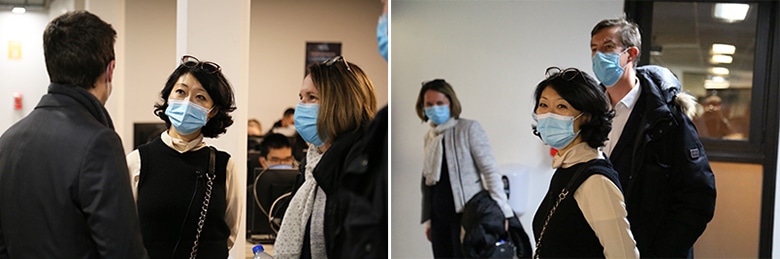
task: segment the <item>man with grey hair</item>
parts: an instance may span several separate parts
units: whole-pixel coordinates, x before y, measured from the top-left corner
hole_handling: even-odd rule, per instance
[[[695,113],[695,99],[688,94],[680,93],[681,87],[679,81],[668,69],[657,66],[647,66],[637,67],[641,45],[641,36],[637,25],[622,18],[602,20],[591,31],[591,49],[593,72],[604,87],[610,102],[616,114],[608,140],[603,150],[609,157],[619,175],[624,195],[628,217],[641,257],[646,258],[683,258],[692,256],[692,246],[703,232],[714,213],[716,192],[714,178],[706,154],[690,117]]]

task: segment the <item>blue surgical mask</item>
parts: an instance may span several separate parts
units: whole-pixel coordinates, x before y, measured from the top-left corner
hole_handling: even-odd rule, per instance
[[[293,169],[293,166],[290,164],[277,164],[273,165],[269,165],[268,169]]]
[[[183,135],[189,135],[200,129],[207,124],[208,119],[207,115],[211,110],[196,104],[192,103],[187,100],[169,100],[168,106],[165,112],[171,123],[177,132]]]
[[[389,43],[388,34],[388,14],[384,13],[379,19],[377,27],[377,36],[378,48],[379,52],[386,61],[388,60],[388,41]]]
[[[620,66],[620,56],[628,50],[628,49],[620,53],[609,52],[607,53],[603,53],[597,50],[596,53],[592,58],[592,68],[595,75],[600,82],[606,87],[611,87],[615,85],[624,72],[624,68]]]
[[[566,147],[575,139],[579,132],[574,132],[574,121],[582,115],[582,114],[575,116],[577,117],[560,115],[549,112],[547,113],[535,115],[535,119],[537,120],[537,131],[539,132],[543,142],[556,149],[561,149]]]
[[[424,110],[425,114],[430,120],[434,125],[440,125],[446,122],[450,117],[450,110],[449,105],[439,105],[437,106],[426,107]]]
[[[309,104],[299,103],[296,107],[294,115],[294,122],[296,130],[299,134],[305,141],[314,145],[318,147],[323,145],[323,141],[319,137],[317,129],[317,122],[319,106],[318,104]]]

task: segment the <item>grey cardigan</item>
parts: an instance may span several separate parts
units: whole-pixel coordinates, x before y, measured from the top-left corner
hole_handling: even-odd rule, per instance
[[[465,205],[475,194],[484,189],[488,190],[492,199],[496,201],[507,219],[515,215],[507,201],[506,195],[503,191],[503,184],[500,171],[492,154],[487,136],[477,121],[462,119],[457,119],[457,124],[443,133],[443,139],[445,146],[444,154],[446,158],[456,212],[461,213]],[[431,216],[430,188],[422,180],[422,222],[429,220]]]

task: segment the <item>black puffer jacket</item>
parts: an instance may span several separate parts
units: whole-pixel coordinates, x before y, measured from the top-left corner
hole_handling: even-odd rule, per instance
[[[714,178],[709,162],[694,125],[685,112],[690,108],[691,97],[686,94],[679,94],[681,84],[668,69],[656,66],[644,66],[636,69],[641,87],[641,92],[619,140],[609,157],[620,176],[620,181],[624,191],[629,221],[642,258],[658,258],[687,257],[689,250],[703,232],[714,213],[716,192]]]
[[[505,218],[501,209],[491,197],[488,192],[483,190],[470,199],[464,208],[461,223],[463,232],[461,241],[462,245],[463,255],[468,258],[491,258],[495,253],[496,243],[502,239],[515,245],[516,258],[531,258],[531,247],[529,238],[523,227],[517,217],[513,217],[509,219],[509,229],[508,233],[504,229],[504,222]]]

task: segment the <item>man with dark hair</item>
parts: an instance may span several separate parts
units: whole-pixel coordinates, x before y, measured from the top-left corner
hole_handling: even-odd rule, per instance
[[[294,118],[295,108],[287,108],[284,113],[282,118],[274,123],[272,127],[267,134],[276,133],[281,134],[288,137],[292,148],[294,158],[298,161],[301,161],[304,157],[305,153],[308,148],[308,145],[304,139],[300,135],[297,131],[294,122]]]
[[[111,82],[115,64],[114,55],[115,32],[111,25],[85,10],[63,14],[50,22],[43,34],[44,55],[51,84],[35,109],[27,116],[8,129],[0,139],[0,258],[146,258],[147,254],[142,242],[136,209],[130,187],[126,161],[120,138],[115,131],[110,117],[104,106],[111,92]]]
[[[274,123],[272,127],[268,133],[277,133],[282,134],[288,137],[293,137],[297,133],[295,127],[294,122],[294,118],[295,108],[289,108],[285,110],[282,118]]]
[[[705,229],[707,224],[713,217],[716,193],[714,176],[696,130],[690,118],[695,112],[695,98],[680,91],[680,83],[668,69],[657,66],[647,66],[637,67],[641,45],[641,35],[637,25],[624,19],[607,19],[598,23],[591,32],[591,48],[593,72],[604,87],[615,114],[612,131],[603,150],[609,157],[619,175],[621,185],[624,192],[628,216],[641,258],[683,258],[692,256],[692,246]]]
[[[273,134],[266,135],[260,145],[260,154],[259,161],[263,168],[267,168],[271,169],[280,168],[292,169],[296,163],[292,153],[292,146],[288,138],[281,134],[271,133]]]

